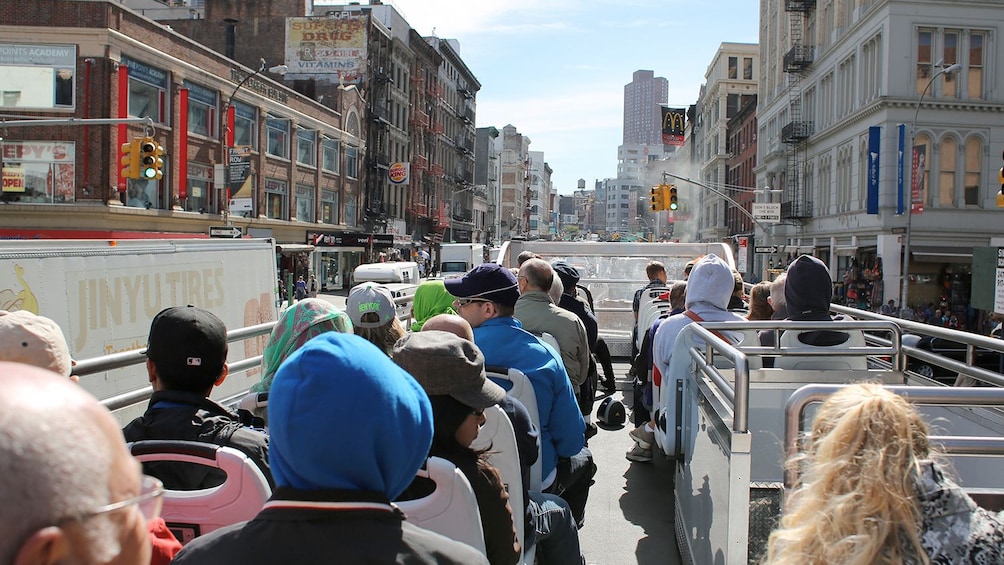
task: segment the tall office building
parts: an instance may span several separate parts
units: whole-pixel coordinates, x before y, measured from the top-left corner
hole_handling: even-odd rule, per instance
[[[668,102],[668,80],[663,77],[655,77],[652,70],[638,70],[633,73],[632,82],[624,86],[623,144],[655,145],[661,144],[661,115],[659,106]]]

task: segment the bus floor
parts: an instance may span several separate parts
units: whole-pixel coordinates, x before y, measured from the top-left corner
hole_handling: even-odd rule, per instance
[[[674,522],[673,489],[673,462],[656,450],[652,463],[634,463],[625,459],[625,453],[634,445],[628,434],[632,426],[630,412],[632,397],[631,385],[625,376],[629,367],[626,359],[616,359],[613,366],[617,377],[617,390],[613,397],[623,402],[629,413],[625,426],[615,429],[601,427],[598,434],[589,440],[589,446],[593,454],[597,470],[588,500],[584,526],[580,531],[580,542],[586,563],[592,565],[618,565],[627,563],[671,565],[682,563],[677,546]],[[598,394],[593,411],[600,403]],[[594,412],[593,422],[597,422]]]

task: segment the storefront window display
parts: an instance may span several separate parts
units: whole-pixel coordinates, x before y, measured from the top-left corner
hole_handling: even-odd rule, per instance
[[[53,204],[74,203],[75,146],[73,142],[55,141],[19,141],[17,142],[3,142],[0,146],[2,157],[3,201],[12,202]]]

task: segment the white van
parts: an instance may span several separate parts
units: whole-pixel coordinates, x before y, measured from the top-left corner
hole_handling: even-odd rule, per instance
[[[353,272],[353,281],[355,285],[364,282],[389,283],[403,283],[416,285],[420,282],[417,262],[385,262],[383,263],[372,263],[359,265]]]

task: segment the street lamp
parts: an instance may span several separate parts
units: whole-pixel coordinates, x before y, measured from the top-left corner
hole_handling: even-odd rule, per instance
[[[908,284],[909,286],[908,270],[909,266],[913,208],[914,201],[912,187],[919,181],[912,176],[916,173],[911,166],[911,187],[909,205],[906,211],[907,216],[904,237],[901,279],[900,308],[907,308]],[[943,68],[933,75],[925,87],[917,102],[911,129],[910,150],[911,161],[914,152],[917,124],[919,113],[923,99],[933,83],[939,76],[951,73],[961,68],[961,64],[957,63]]]
[[[261,57],[259,68],[253,73],[247,75],[236,86],[226,101],[223,112],[224,120],[222,147],[222,161],[224,165],[223,173],[224,181],[220,196],[226,194],[223,190],[229,191],[230,177],[230,162],[228,136],[232,132],[231,127],[232,119],[230,114],[232,110],[233,100],[239,90],[252,78],[265,72],[281,75],[285,75],[288,70],[287,64],[279,65],[266,68],[266,60]],[[229,208],[229,195],[223,205],[223,214],[229,226],[230,219]]]

